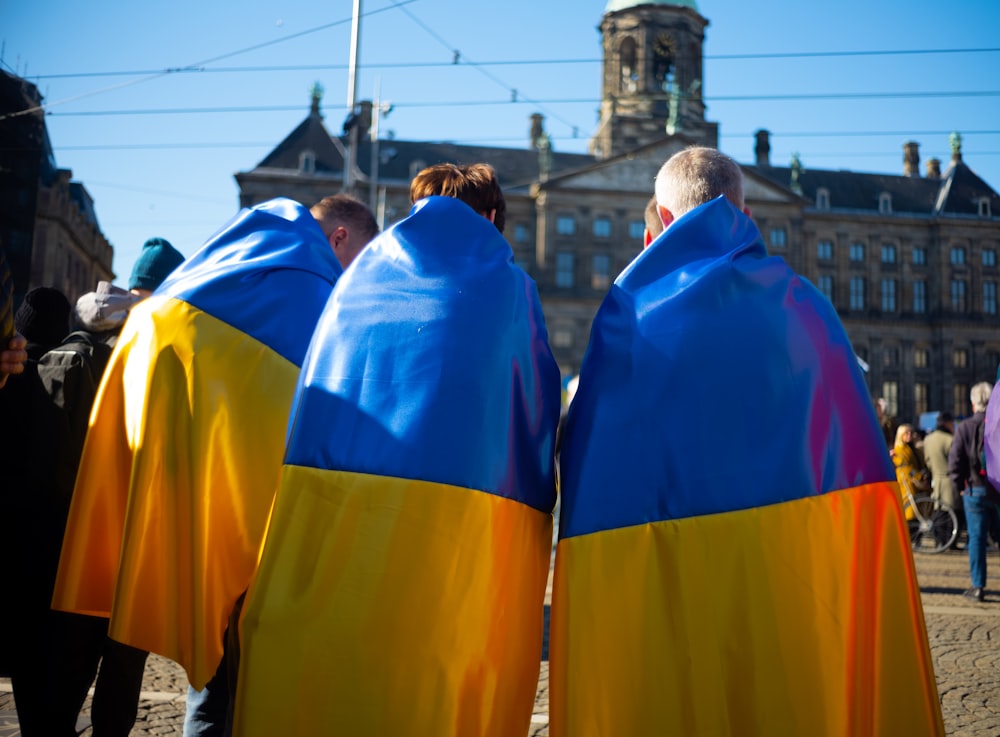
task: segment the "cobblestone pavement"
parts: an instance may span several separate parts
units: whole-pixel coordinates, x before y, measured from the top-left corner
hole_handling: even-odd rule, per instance
[[[947,552],[940,555],[918,555],[916,559],[918,575],[946,730],[949,737],[997,737],[1000,733],[1000,591],[987,591],[986,602],[980,603],[963,598],[960,594],[969,586],[967,557],[964,552]],[[183,671],[171,661],[152,655],[148,661],[137,723],[132,733],[133,737],[159,737],[181,735],[187,683]],[[548,662],[547,637],[530,731],[530,737],[548,737]],[[9,679],[0,679],[0,737],[15,737],[18,733]],[[1000,555],[991,551],[988,563],[995,581],[1000,570]],[[89,698],[80,725],[89,724]],[[551,585],[546,601],[546,625]]]

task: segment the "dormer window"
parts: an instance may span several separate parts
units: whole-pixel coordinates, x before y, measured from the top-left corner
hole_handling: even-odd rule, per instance
[[[619,48],[619,59],[621,76],[620,85],[620,92],[633,93],[637,91],[639,77],[637,67],[637,54],[635,41],[631,38],[626,38],[621,44]]]
[[[816,209],[825,211],[830,209],[830,197],[828,189],[824,188],[818,188],[816,194]]]
[[[892,197],[890,193],[886,192],[882,192],[879,196],[879,201],[878,210],[880,214],[892,214]]]
[[[316,165],[316,157],[313,151],[308,149],[301,152],[299,156],[299,170],[301,173],[310,175],[315,173]]]
[[[979,217],[990,218],[991,216],[991,206],[990,199],[986,197],[980,197],[977,201],[977,208]]]

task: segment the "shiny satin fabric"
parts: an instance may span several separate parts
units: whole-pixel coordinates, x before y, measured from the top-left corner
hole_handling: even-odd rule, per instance
[[[110,616],[110,635],[119,641],[169,657],[185,667],[191,684],[201,689],[218,667],[228,614],[251,580],[280,473],[290,405],[311,332],[341,270],[327,242],[306,209],[289,201],[273,201],[243,213],[170,277],[153,296],[134,307],[119,339],[96,399],[74,493],[53,601],[54,608]],[[281,350],[261,341],[273,339]]]
[[[1000,398],[988,403],[984,420],[983,433],[983,448],[985,453],[986,475],[991,485],[996,489],[1000,489]],[[993,391],[1000,391],[996,387]]]
[[[529,729],[541,657],[544,594],[551,555],[552,515],[498,495],[423,481],[286,466],[267,543],[281,542],[280,556],[265,552],[241,627],[244,645],[238,687],[236,735],[353,734],[427,736],[527,735]]]
[[[535,285],[513,262],[509,246],[490,223],[457,200],[434,197],[417,203],[410,216],[373,241],[339,281],[314,336],[296,394],[284,470],[259,570],[249,593],[241,629],[243,644],[236,717],[238,735],[352,733],[423,735],[524,734],[529,724],[540,660],[544,591],[551,546],[551,515],[555,494],[552,452],[560,399],[559,372],[549,350]]]
[[[550,638],[550,730],[553,735],[647,734],[772,736],[805,734],[850,737],[898,734],[927,736],[944,734],[920,601],[894,484],[875,484],[758,508],[646,524],[561,540],[557,556]]]
[[[598,313],[565,430],[561,461],[562,503],[552,609],[550,714],[553,736],[607,734],[944,734],[911,554],[891,464],[853,351],[831,304],[780,259],[768,256],[754,223],[720,197],[680,218],[620,275]]]

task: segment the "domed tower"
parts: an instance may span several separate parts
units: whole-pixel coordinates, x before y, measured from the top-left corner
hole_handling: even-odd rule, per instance
[[[704,30],[709,23],[698,11],[695,0],[609,0],[600,27],[603,39],[603,84],[600,126],[590,144],[590,151],[601,159],[617,155],[674,134],[681,134],[702,145],[718,147],[718,123],[706,122],[703,98],[703,52]]]

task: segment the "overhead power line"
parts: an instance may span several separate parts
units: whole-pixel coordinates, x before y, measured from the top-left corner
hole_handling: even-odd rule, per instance
[[[823,93],[735,95],[705,97],[710,102],[743,101],[791,101],[814,100],[865,99],[946,98],[1000,97],[1000,90],[973,91],[944,91]],[[283,112],[301,110],[302,105],[276,105],[272,106],[244,106],[222,107],[129,109],[96,111],[76,111],[47,113],[53,116],[97,116],[242,113],[265,112]],[[514,100],[468,100],[393,102],[394,108],[474,107],[516,105],[565,104],[595,104],[601,101],[596,98],[554,98],[541,100],[518,99]]]
[[[169,73],[255,73],[297,71],[342,71],[349,68],[347,64],[262,65],[235,67],[207,67],[208,61],[200,64],[168,69],[150,69],[59,73],[30,75],[30,79],[40,81],[57,79],[151,75]],[[811,58],[829,58],[900,55],[926,55],[972,53],[1000,53],[998,48],[882,50],[754,53],[715,55],[705,55],[703,60],[753,60]],[[365,69],[445,68],[457,66],[491,67],[496,66],[530,66],[599,64],[604,61],[600,58],[512,59],[471,62],[459,53],[458,60],[418,62],[406,61],[364,63]],[[339,20],[335,25],[345,23]]]

